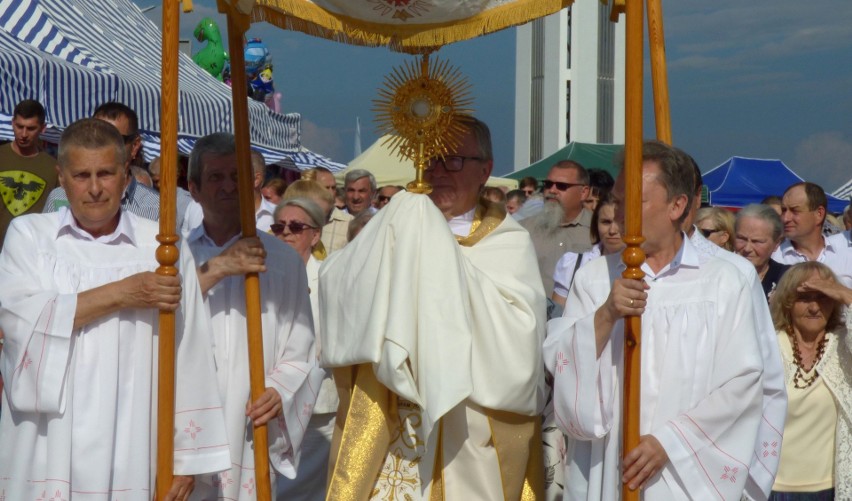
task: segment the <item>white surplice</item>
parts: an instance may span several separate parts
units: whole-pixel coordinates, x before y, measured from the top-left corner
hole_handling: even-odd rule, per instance
[[[446,499],[503,499],[498,458],[493,445],[486,408],[534,417],[542,411],[544,379],[540,356],[545,309],[543,288],[538,276],[534,250],[528,233],[509,216],[473,246],[460,246],[450,229],[465,223],[449,224],[427,196],[399,192],[344,249],[329,256],[320,271],[321,312],[323,316],[322,363],[326,368],[372,363],[377,379],[398,396],[401,432],[395,434],[374,494],[399,499],[429,499],[438,432],[432,426],[443,417],[443,480]]]
[[[686,238],[675,259],[656,274],[644,263],[642,268],[650,285],[648,303],[642,316],[641,353],[642,366],[640,434],[656,436],[670,459],[661,472],[651,478],[643,493],[646,500],[691,499],[740,500],[745,486],[762,413],[762,362],[755,326],[750,285],[732,265],[716,258],[699,255]],[[623,319],[617,322],[599,360],[596,356],[594,314],[609,295],[612,282],[625,268],[619,255],[610,255],[591,262],[578,271],[567,300],[573,305],[562,318],[550,320],[544,348],[546,365],[554,377],[554,405],[557,424],[571,437],[566,474],[565,500],[619,500],[621,489],[621,459],[623,344]]]
[[[0,497],[10,500],[60,499],[71,500],[151,500],[154,481],[156,426],[157,351],[158,311],[151,309],[127,309],[104,316],[79,329],[73,329],[78,293],[139,273],[156,270],[157,224],[123,211],[116,232],[96,239],[79,229],[67,207],[58,212],[18,217],[11,223],[0,259],[0,325],[7,339],[0,359],[6,384],[0,428]],[[186,248],[180,253],[183,299],[176,315],[176,367],[175,474],[186,475],[223,471],[229,467],[228,446],[218,391],[207,383],[216,375],[211,347],[205,336],[210,328],[190,254]]]
[[[288,477],[295,477],[301,443],[315,403],[322,375],[313,353],[314,336],[305,266],[299,256],[290,246],[265,233],[257,233],[266,251],[266,272],[260,274],[263,350],[266,387],[277,389],[282,401],[282,415],[268,422],[270,466]],[[254,500],[256,496],[252,425],[245,412],[250,393],[244,275],[226,277],[209,290],[205,301],[209,309],[212,327],[209,340],[213,346],[217,370],[216,377],[223,404],[231,454],[231,469],[213,476],[199,476],[192,499],[206,499],[213,493],[215,498]],[[239,234],[219,248],[209,237],[201,224],[189,233],[188,242],[197,263],[203,264],[239,239]]]
[[[317,400],[302,443],[300,462],[296,478],[279,477],[276,486],[278,499],[285,499],[289,501],[323,501],[326,497],[326,491],[329,453],[332,439],[337,408],[339,401],[335,384],[330,370],[322,368],[323,376],[318,393]],[[314,347],[317,352],[321,349],[319,343],[321,328],[319,312],[319,269],[322,262],[310,254],[305,266],[310,294],[310,299],[316,339]],[[319,361],[319,352],[314,356]]]
[[[754,450],[745,491],[749,498],[755,500],[767,500],[771,491],[779,465],[783,433],[787,412],[787,400],[783,367],[773,322],[762,286],[753,264],[743,257],[728,251],[711,242],[696,230],[689,239],[699,254],[718,257],[734,265],[752,286],[751,295],[757,331],[757,338],[763,363],[763,413]]]

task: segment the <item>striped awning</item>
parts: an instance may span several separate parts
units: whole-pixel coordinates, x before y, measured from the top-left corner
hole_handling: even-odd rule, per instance
[[[852,197],[852,178],[849,181],[832,193],[833,196],[844,200],[850,200]]]
[[[256,150],[264,156],[266,164],[291,163],[301,170],[317,167],[324,167],[333,172],[338,172],[344,170],[346,166],[304,148],[289,150],[276,150],[252,144],[252,149]],[[146,161],[150,161],[160,155],[160,136],[144,131],[141,135],[143,143],[143,149]],[[12,116],[0,113],[0,141],[12,141],[14,137],[11,125]],[[45,142],[54,145],[58,145],[62,131],[50,123],[40,138]],[[188,156],[198,138],[179,136],[178,141],[178,153]]]
[[[139,117],[139,130],[143,134],[146,158],[154,158],[159,152],[160,109],[161,35],[159,29],[128,0],[0,0],[0,121],[0,137],[11,138],[10,117],[17,102],[27,98],[39,100],[46,107],[48,123],[59,132],[79,118],[90,116],[97,106],[108,101],[122,102],[135,110]],[[183,54],[179,54],[180,83],[178,129],[183,145],[190,145],[198,138],[214,132],[233,130],[230,88],[213,78]],[[324,165],[334,171],[346,167],[306,150],[300,146],[300,114],[277,114],[261,103],[249,99],[250,134],[252,145],[272,158],[293,157],[296,164],[306,166]]]

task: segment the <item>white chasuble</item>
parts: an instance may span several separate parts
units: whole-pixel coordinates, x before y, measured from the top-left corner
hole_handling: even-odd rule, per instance
[[[314,333],[305,266],[300,258],[290,246],[265,233],[257,233],[266,251],[267,271],[259,275],[261,292],[261,317],[266,388],[275,388],[282,399],[283,414],[267,423],[270,467],[290,478],[295,477],[301,443],[313,411],[323,374],[317,366],[314,351]],[[255,468],[251,421],[245,414],[246,405],[250,398],[249,366],[246,319],[246,301],[244,275],[226,277],[209,290],[205,301],[210,311],[212,330],[208,334],[208,340],[213,346],[216,363],[216,378],[223,403],[231,456],[230,469],[217,475],[199,476],[191,499],[227,499],[256,500]],[[189,232],[189,245],[196,260],[200,264],[219,254],[237,240],[239,235],[219,248],[205,234],[202,225]],[[271,475],[273,494],[275,479],[274,470]]]
[[[649,297],[642,319],[641,348],[642,365],[640,434],[652,434],[666,450],[669,460],[660,473],[651,478],[643,492],[645,500],[692,499],[740,500],[745,486],[762,413],[762,363],[754,319],[750,285],[732,265],[716,258],[698,255],[687,239],[675,259],[656,274],[644,263]],[[546,365],[554,377],[554,408],[557,425],[569,436],[564,499],[579,500],[616,500],[621,498],[621,439],[622,425],[623,321],[618,321],[599,359],[596,355],[594,314],[608,297],[613,279],[620,277],[624,267],[618,254],[594,260],[578,271],[567,300],[573,305],[562,318],[551,320],[544,348]]]
[[[485,217],[474,223],[472,235],[460,245],[443,216],[426,196],[400,192],[344,249],[330,256],[320,270],[321,311],[323,315],[322,362],[326,367],[368,369],[383,391],[393,393],[387,413],[391,433],[388,446],[370,453],[380,455],[377,468],[363,499],[429,499],[432,477],[440,478],[445,499],[519,499],[530,446],[524,445],[513,458],[498,455],[503,441],[494,438],[495,413],[502,412],[528,420],[531,427],[543,407],[543,372],[540,349],[543,338],[544,298],[529,234],[510,217]],[[329,497],[336,494],[336,482],[349,475],[341,469],[352,453],[344,447],[349,423],[354,422],[349,395],[342,395],[337,430],[343,437],[330,485]],[[522,462],[512,472],[521,478],[516,492],[506,493],[500,479],[510,459]],[[334,369],[339,391],[344,383]],[[540,446],[540,434],[530,441]]]
[[[21,216],[11,223],[0,259],[0,325],[7,339],[0,360],[6,385],[0,422],[0,495],[9,500],[61,499],[70,500],[151,500],[154,480],[157,402],[157,310],[127,309],[104,316],[79,329],[73,329],[78,293],[139,273],[156,270],[157,224],[123,212],[116,233],[94,240],[78,228],[66,207],[55,213]],[[205,336],[210,329],[190,253],[186,247],[180,253],[183,299],[176,315],[176,367],[175,474],[186,475],[223,471],[229,467],[228,447],[219,395],[211,381],[216,377],[211,346]]]

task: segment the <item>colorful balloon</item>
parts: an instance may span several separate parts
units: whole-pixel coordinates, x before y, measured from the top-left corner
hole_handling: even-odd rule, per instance
[[[195,38],[200,42],[207,41],[207,44],[193,56],[193,61],[213,76],[222,82],[223,78],[222,73],[229,58],[228,54],[224,49],[222,42],[222,38],[217,23],[210,18],[204,18],[199,22],[194,31]]]

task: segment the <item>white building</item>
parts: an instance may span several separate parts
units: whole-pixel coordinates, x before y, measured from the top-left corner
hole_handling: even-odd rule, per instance
[[[571,141],[594,143],[624,143],[624,16],[615,24],[609,20],[609,6],[595,0],[577,0],[572,6],[545,18],[539,19],[517,28],[516,57],[515,140],[514,169],[519,170],[555,152]]]

